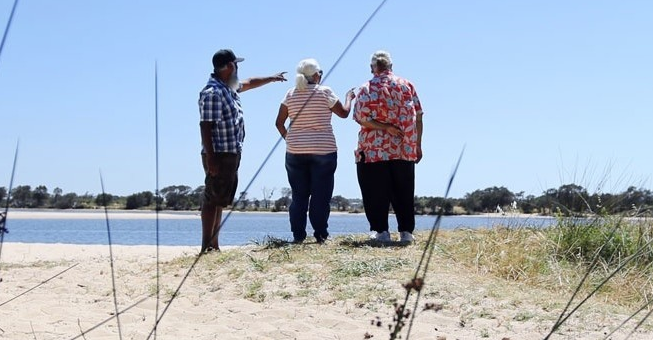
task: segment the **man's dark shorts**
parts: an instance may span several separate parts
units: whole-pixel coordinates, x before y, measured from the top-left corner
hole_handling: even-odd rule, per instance
[[[202,156],[202,161],[205,173],[205,181],[204,200],[205,204],[224,207],[232,204],[236,193],[238,182],[238,171],[240,160],[240,154],[228,153],[216,153],[215,157],[218,167],[218,173],[215,177],[208,174],[208,167],[205,153]]]

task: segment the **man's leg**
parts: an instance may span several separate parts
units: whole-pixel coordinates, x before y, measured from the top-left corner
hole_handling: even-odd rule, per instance
[[[392,187],[391,201],[397,220],[399,232],[408,232],[413,233],[415,226],[414,201],[414,162],[399,160],[389,161],[391,178],[390,182]]]
[[[202,234],[201,253],[205,252],[210,246],[213,233],[214,220],[218,206],[211,202],[211,198],[213,194],[211,187],[212,180],[208,174],[208,167],[206,155],[202,152],[202,163],[205,174],[205,187],[201,212]]]
[[[223,208],[219,206],[216,209],[213,226],[213,237],[211,241],[211,247],[216,250],[219,250],[219,245],[218,238],[221,227],[221,220]]]
[[[205,179],[204,201],[202,207],[201,217],[202,223],[202,251],[206,251],[210,247],[219,250],[219,244],[218,239],[221,226],[221,218],[223,208],[233,203],[238,182],[238,176],[237,172],[240,160],[240,154],[218,153],[216,156],[219,172],[218,176],[211,176],[207,173]],[[203,155],[203,161],[205,172],[207,168],[206,159]]]
[[[357,165],[357,175],[363,201],[366,216],[369,223],[371,231],[381,232],[388,231],[389,227],[388,222],[388,218],[390,199],[390,190],[389,186],[390,180],[389,173],[388,162],[383,162],[367,163],[359,162]]]
[[[218,236],[222,212],[222,207],[212,205],[208,203],[204,203],[201,211],[202,229],[202,246],[201,251],[204,252],[210,247],[215,249],[219,249]]]

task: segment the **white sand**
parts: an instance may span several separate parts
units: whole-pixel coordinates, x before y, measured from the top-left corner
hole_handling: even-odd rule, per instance
[[[388,328],[371,326],[371,321],[380,316],[386,325],[392,320],[387,310],[372,311],[347,301],[274,297],[274,290],[289,283],[282,277],[261,277],[263,288],[270,293],[263,303],[242,297],[245,287],[231,283],[232,270],[229,261],[224,261],[216,271],[195,268],[192,272],[160,324],[157,334],[158,339],[360,339],[368,332],[375,339],[388,339]],[[100,324],[114,313],[109,252],[106,246],[81,245],[5,243],[2,250],[0,278],[0,339],[26,340],[71,339],[81,334],[80,329],[87,330]],[[500,291],[509,291],[509,296],[490,295],[487,284],[460,271],[459,267],[438,263],[433,274],[440,298],[446,303],[440,312],[425,312],[417,319],[411,339],[466,340],[487,338],[496,339],[542,339],[550,324],[541,320],[550,320],[557,312],[543,310],[530,303],[535,292],[525,292],[518,284],[513,287],[501,287]],[[157,300],[151,296],[156,283],[156,248],[152,246],[113,246],[114,266],[119,309],[124,309],[141,300],[146,299],[120,316],[123,339],[145,339],[153,326]],[[159,248],[162,290],[159,311],[163,310],[172,293],[178,286],[199,248],[195,247],[166,247]],[[625,316],[588,315],[583,319],[572,319],[560,334],[551,339],[597,339]],[[119,339],[116,318],[84,335],[85,339]],[[652,339],[652,334],[638,333],[630,339]],[[191,256],[180,263],[167,262],[181,255]],[[516,320],[516,315],[529,314],[528,320]],[[468,315],[491,314],[491,317],[468,317]],[[28,294],[16,297],[32,288]],[[625,338],[623,333],[614,339]]]

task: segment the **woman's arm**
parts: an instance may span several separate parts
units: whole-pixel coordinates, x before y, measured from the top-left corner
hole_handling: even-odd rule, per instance
[[[285,122],[288,117],[288,109],[286,105],[282,104],[281,104],[279,108],[278,114],[276,120],[275,125],[281,136],[281,137],[285,139],[287,132],[287,130],[285,126]]]
[[[355,98],[354,89],[350,89],[346,94],[345,97],[346,97],[344,106],[339,100],[338,100],[331,109],[331,111],[341,118],[347,118],[350,112],[352,100]]]

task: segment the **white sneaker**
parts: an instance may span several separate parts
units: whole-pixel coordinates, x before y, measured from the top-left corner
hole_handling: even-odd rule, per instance
[[[400,233],[400,242],[402,242],[409,243],[414,242],[414,236],[409,232],[405,231]]]
[[[387,231],[383,231],[385,232],[378,232],[372,236],[372,239],[379,242],[391,242],[391,237],[389,232]]]

